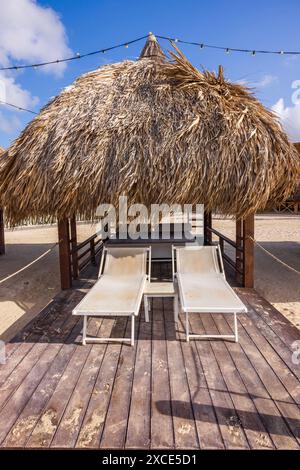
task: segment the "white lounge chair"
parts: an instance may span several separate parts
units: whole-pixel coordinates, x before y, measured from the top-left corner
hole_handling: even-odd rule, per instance
[[[83,315],[83,337],[82,342],[84,345],[88,342],[113,341],[130,341],[131,345],[134,345],[135,316],[138,315],[146,282],[151,276],[151,249],[142,247],[138,248],[129,247],[115,248],[104,248],[100,265],[99,274],[99,279],[87,294],[76,307],[73,311],[74,315]],[[131,338],[96,338],[87,336],[87,321],[89,316],[131,316]]]
[[[186,339],[188,342],[190,338],[231,338],[238,342],[237,313],[248,312],[245,306],[227,282],[225,277],[222,257],[219,246],[194,246],[178,247],[172,246],[172,262],[173,280],[177,279],[179,292],[179,296],[182,309],[186,316]],[[233,314],[234,318],[234,335],[224,334],[217,335],[209,334],[189,334],[189,321],[188,314],[193,312],[200,313],[214,313]]]

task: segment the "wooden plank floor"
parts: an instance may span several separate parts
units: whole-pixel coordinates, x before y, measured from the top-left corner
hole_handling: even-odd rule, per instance
[[[153,298],[151,322],[146,324],[141,310],[136,326],[136,347],[118,343],[81,345],[82,320],[71,315],[71,311],[95,280],[95,268],[90,268],[87,279],[72,290],[60,294],[34,321],[6,346],[7,364],[0,366],[0,446],[9,448],[134,448],[223,449],[300,449],[300,366],[292,363],[293,342],[300,339],[300,332],[252,289],[235,289],[250,311],[239,317],[239,344],[228,341],[184,341],[182,318],[177,326],[173,322],[172,300]],[[192,332],[232,332],[232,319],[221,315],[193,315],[189,318]],[[126,318],[113,319],[90,319],[88,330],[94,335],[130,336],[130,325]],[[168,278],[170,266],[165,263],[153,271],[157,278]]]

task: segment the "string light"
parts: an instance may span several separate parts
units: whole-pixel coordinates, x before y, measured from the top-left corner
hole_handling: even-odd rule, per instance
[[[182,39],[176,38],[176,42],[183,44],[189,45],[200,46],[201,50],[203,47],[208,48],[219,50],[234,52],[249,53],[255,52],[254,55],[258,54],[262,54],[285,55],[300,55],[300,51],[267,50],[262,49],[253,51],[252,49],[237,48],[220,46],[216,45],[196,42],[187,41]],[[159,39],[167,40],[175,42],[175,38],[159,35],[155,35]]]
[[[37,115],[38,113],[34,111],[24,108],[14,104],[3,101],[0,101],[0,104],[3,105],[11,107],[19,110],[20,111],[24,111],[28,112],[32,114],[36,114]]]
[[[115,49],[123,47],[127,47],[131,44],[147,39],[148,35],[144,35],[144,36],[119,44],[108,47],[103,49],[97,50],[83,54],[81,54],[78,52],[73,56],[66,58],[58,59],[46,62],[32,64],[26,65],[21,64],[5,67],[0,67],[0,71],[18,70],[22,69],[37,68],[49,65],[57,64],[71,61],[107,52]]]
[[[145,35],[126,42],[102,49],[82,54],[78,52],[73,56],[65,58],[50,61],[32,64],[19,64],[6,67],[1,67],[0,71],[6,71],[13,70],[17,71],[23,69],[28,69],[30,68],[37,69],[44,66],[62,63],[84,58],[98,54],[107,52],[122,47],[128,48],[129,45],[146,39],[149,35]],[[293,55],[300,55],[300,51],[268,50],[254,50],[248,49],[227,47],[183,40],[178,38],[172,38],[167,36],[157,35],[155,36],[159,39],[166,40],[176,43],[181,43],[181,44],[197,46],[201,49],[207,48],[225,51],[228,55],[231,52],[249,53],[253,56],[258,54]]]

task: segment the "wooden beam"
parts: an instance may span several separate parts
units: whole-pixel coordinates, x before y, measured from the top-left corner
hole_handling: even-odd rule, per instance
[[[212,243],[212,235],[211,231],[207,230],[207,228],[211,228],[212,226],[212,216],[211,212],[204,211],[204,245],[211,245]]]
[[[65,290],[71,288],[72,284],[71,268],[70,247],[69,222],[68,218],[58,219],[58,228],[59,250],[60,273],[61,279],[61,286],[62,290]]]
[[[72,269],[73,279],[77,279],[79,275],[78,261],[77,240],[76,215],[75,217],[75,213],[72,218],[70,220],[71,237],[72,259]]]
[[[0,209],[0,255],[1,255],[5,254],[5,242],[4,225],[4,220],[3,211],[4,210]]]
[[[253,242],[254,236],[254,213],[243,220],[243,286],[249,288],[254,288],[254,240]]]
[[[236,257],[235,261],[236,271],[235,270],[236,275],[235,275],[237,283],[243,284],[243,280],[241,275],[238,270],[243,271],[243,250],[242,252],[243,246],[243,223],[241,219],[237,220],[236,221]]]

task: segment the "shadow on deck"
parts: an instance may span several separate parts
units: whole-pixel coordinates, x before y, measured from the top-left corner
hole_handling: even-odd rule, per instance
[[[254,290],[235,289],[249,309],[248,315],[239,315],[239,343],[218,340],[185,342],[182,321],[176,326],[173,321],[172,301],[167,299],[153,299],[151,321],[145,324],[143,310],[139,315],[136,327],[137,341],[135,347],[118,343],[81,345],[82,319],[71,316],[71,311],[95,281],[96,268],[86,270],[86,278],[71,290],[60,293],[51,304],[7,345],[7,364],[0,366],[0,443],[1,447],[54,448],[164,448],[193,449],[218,448],[299,449],[300,445],[300,366],[292,362],[293,342],[300,339],[300,332]],[[232,332],[231,318],[221,315],[201,315],[193,314],[190,321],[191,331],[222,332]],[[130,325],[126,318],[112,319],[91,319],[88,328],[90,333],[117,336],[129,335]],[[160,278],[170,278],[170,267],[165,264],[156,267],[155,275]]]

